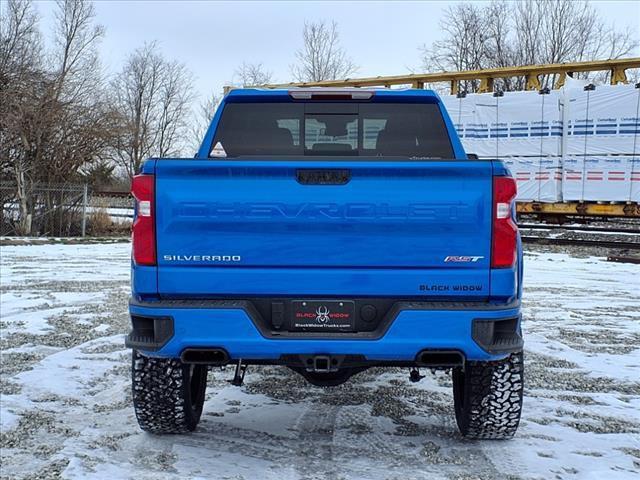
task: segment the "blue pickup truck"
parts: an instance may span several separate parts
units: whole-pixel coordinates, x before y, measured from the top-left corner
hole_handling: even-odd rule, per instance
[[[471,438],[510,438],[519,424],[523,389],[523,368],[520,302],[522,287],[521,245],[514,212],[516,184],[501,161],[481,160],[466,154],[440,98],[430,90],[335,89],[303,88],[287,90],[233,89],[222,102],[194,159],[147,159],[131,186],[137,204],[132,237],[132,295],[129,307],[133,329],[125,341],[132,350],[133,401],[140,428],[157,434],[194,431],[202,413],[208,368],[233,364],[233,384],[241,385],[247,365],[280,365],[293,370],[317,387],[337,386],[368,367],[406,367],[413,382],[421,379],[420,368],[452,370],[454,411],[461,434]]]

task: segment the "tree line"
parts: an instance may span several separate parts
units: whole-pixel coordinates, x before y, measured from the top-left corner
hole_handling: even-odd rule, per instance
[[[461,3],[449,6],[440,21],[441,39],[420,48],[422,59],[421,67],[425,71],[449,71],[472,70],[527,65],[560,63],[619,58],[637,54],[639,31],[630,27],[619,30],[612,24],[605,22],[587,0],[495,0],[485,6],[472,2]],[[495,87],[507,91],[524,89],[525,79],[521,77],[498,79]],[[461,82],[463,91],[475,92],[479,88],[479,80]],[[543,87],[551,87],[556,78],[552,75],[540,79]],[[607,80],[602,74],[591,74],[591,79],[597,83]]]
[[[45,48],[37,14],[31,0],[3,0],[0,22],[0,169],[3,181],[12,184],[18,209],[19,232],[30,233],[30,213],[34,208],[34,192],[38,185],[62,185],[70,183],[88,183],[97,186],[112,182],[116,172],[125,180],[136,173],[144,159],[151,156],[193,155],[221,98],[220,92],[212,92],[203,100],[197,103],[193,75],[183,62],[165,57],[157,42],[148,42],[134,49],[117,72],[107,77],[101,69],[98,47],[105,34],[104,28],[96,23],[94,5],[88,0],[56,0],[53,41]],[[496,0],[485,7],[470,2],[450,5],[440,23],[442,38],[431,45],[421,47],[422,68],[427,71],[475,69],[538,63],[552,63],[627,56],[638,47],[637,31],[618,31],[598,18],[596,11],[584,0],[522,0],[518,2]],[[320,81],[354,76],[359,68],[340,42],[339,28],[336,22],[319,20],[305,23],[302,29],[302,45],[295,53],[287,81]],[[233,73],[234,84],[246,86],[272,83],[275,75],[260,63],[243,62]],[[510,90],[523,89],[523,79],[504,79],[502,87]],[[472,91],[478,87],[473,81],[462,87]]]

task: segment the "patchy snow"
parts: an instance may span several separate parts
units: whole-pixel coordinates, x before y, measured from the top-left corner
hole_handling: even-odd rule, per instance
[[[1,271],[2,285],[23,284],[27,282],[50,282],[73,281],[87,283],[104,280],[128,280],[130,274],[128,259],[130,255],[130,248],[126,243],[114,244],[89,244],[63,245],[59,244],[24,246],[2,246],[1,251],[2,260]]]
[[[274,367],[251,368],[241,389],[227,384],[231,371],[212,370],[202,422],[194,434],[159,437],[140,432],[131,405],[129,370],[131,357],[122,342],[128,327],[129,244],[95,244],[91,245],[43,245],[2,247],[0,253],[2,352],[0,383],[2,397],[0,408],[2,478],[68,478],[77,479],[152,478],[308,479],[321,478],[367,479],[512,478],[535,479],[640,479],[640,266],[607,262],[602,259],[531,251],[526,254],[524,304],[527,370],[523,419],[517,436],[511,441],[469,441],[460,437],[455,426],[450,380],[445,374],[429,375],[418,384],[409,383],[406,370],[370,370],[354,377],[348,384],[332,389],[313,388],[292,372]]]

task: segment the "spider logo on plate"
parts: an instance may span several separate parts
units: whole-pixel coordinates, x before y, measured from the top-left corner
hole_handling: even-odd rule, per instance
[[[329,315],[330,313],[329,309],[325,306],[319,306],[316,310],[316,321],[320,323],[327,323],[330,319]]]

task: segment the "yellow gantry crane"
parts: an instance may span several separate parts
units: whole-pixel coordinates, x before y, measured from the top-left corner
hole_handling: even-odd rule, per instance
[[[414,88],[424,88],[425,84],[445,82],[450,83],[451,94],[458,94],[460,81],[480,80],[479,93],[493,92],[493,83],[495,79],[515,77],[522,77],[526,79],[525,90],[541,90],[540,77],[546,75],[558,75],[552,88],[559,89],[564,85],[567,76],[571,77],[576,73],[600,71],[610,71],[610,84],[627,83],[626,69],[640,68],[640,57],[629,58],[567,63],[506,67],[478,70],[401,75],[397,76],[383,76],[311,82],[305,82],[263,85],[268,88],[307,87],[358,87],[377,86],[390,87],[396,85],[410,85]]]

